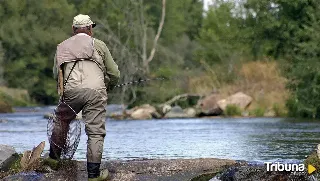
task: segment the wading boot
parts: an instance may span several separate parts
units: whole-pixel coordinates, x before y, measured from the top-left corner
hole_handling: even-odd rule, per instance
[[[88,161],[87,165],[88,177],[88,181],[104,181],[108,179],[109,173],[107,169],[103,169],[105,170],[100,171],[100,163],[89,163]]]

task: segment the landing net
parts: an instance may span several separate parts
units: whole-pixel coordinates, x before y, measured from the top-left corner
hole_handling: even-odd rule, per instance
[[[76,113],[70,106],[63,102],[61,102],[55,109],[52,116],[49,117],[47,127],[47,133],[48,139],[50,143],[50,146],[55,155],[61,159],[72,159],[77,149],[80,140],[81,132],[81,125],[80,120],[76,118]]]

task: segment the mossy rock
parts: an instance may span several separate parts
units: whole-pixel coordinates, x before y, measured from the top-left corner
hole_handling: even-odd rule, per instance
[[[0,113],[12,113],[13,111],[13,110],[12,106],[8,103],[0,100]]]
[[[14,154],[12,158],[13,158],[12,162],[10,162],[10,163],[6,168],[5,167],[3,172],[0,172],[0,180],[9,175],[12,175],[17,173],[20,172],[21,168],[20,166],[20,162],[22,155],[23,154],[16,154],[18,153]]]
[[[318,157],[316,152],[313,153],[307,157],[307,158],[304,162],[304,163],[306,166],[306,168],[309,164],[315,167],[316,168],[316,172],[319,173],[320,169],[320,159]]]

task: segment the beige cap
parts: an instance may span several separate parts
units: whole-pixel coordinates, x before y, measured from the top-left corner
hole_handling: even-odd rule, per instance
[[[80,14],[76,16],[75,16],[73,20],[73,26],[76,27],[84,27],[92,25],[92,27],[94,27],[97,25],[93,22],[92,22],[91,18],[87,15]]]

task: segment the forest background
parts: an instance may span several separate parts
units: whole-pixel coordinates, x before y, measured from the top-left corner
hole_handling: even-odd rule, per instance
[[[207,95],[213,92],[226,96],[242,91],[254,98],[254,104],[250,107],[257,110],[278,109],[292,117],[320,118],[320,77],[319,66],[320,46],[320,4],[315,0],[214,0],[208,8],[204,10],[204,1],[198,0],[78,0],[1,0],[0,7],[0,107],[12,106],[53,105],[58,101],[55,81],[52,74],[53,59],[57,44],[72,35],[71,28],[73,17],[78,14],[88,14],[98,24],[94,31],[94,36],[106,43],[121,71],[120,83],[155,77],[166,77],[166,81],[153,81],[133,86],[124,86],[109,92],[109,104],[124,104],[133,106],[145,103],[154,104],[162,103],[176,95],[185,93]]]

